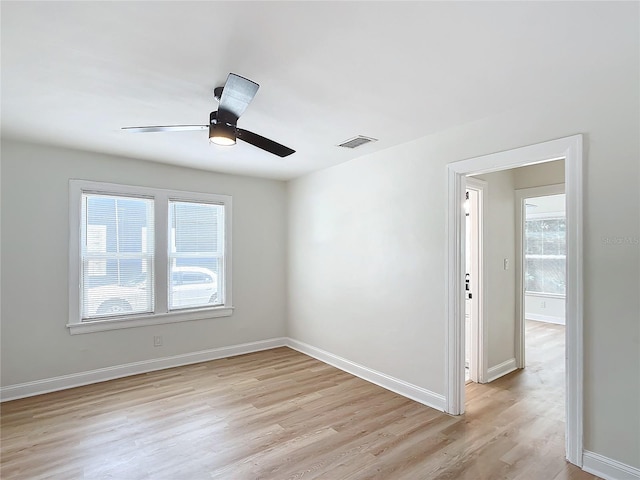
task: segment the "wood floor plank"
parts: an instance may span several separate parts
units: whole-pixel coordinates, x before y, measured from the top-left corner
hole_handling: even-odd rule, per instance
[[[288,348],[281,348],[145,374],[4,403],[0,407],[0,478],[7,480],[61,479],[170,480],[226,479],[232,480],[291,479],[363,480],[368,479],[444,480],[449,479],[588,480],[596,478],[564,462],[563,333],[561,327],[527,322],[527,368],[485,385],[467,385],[467,413],[459,417],[449,416],[374,385]]]

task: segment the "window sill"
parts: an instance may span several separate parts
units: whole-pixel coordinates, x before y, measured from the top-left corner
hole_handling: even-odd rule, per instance
[[[217,307],[213,308],[192,310],[184,310],[159,314],[152,314],[132,316],[124,318],[113,318],[101,320],[72,323],[67,324],[71,335],[82,334],[121,329],[164,324],[231,316],[233,312],[234,307]]]

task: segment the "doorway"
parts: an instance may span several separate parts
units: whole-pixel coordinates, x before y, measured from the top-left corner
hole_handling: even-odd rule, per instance
[[[566,395],[565,408],[566,414],[565,447],[566,457],[569,462],[581,466],[583,449],[582,428],[583,407],[582,400],[583,351],[582,330],[582,169],[583,158],[582,149],[583,139],[581,134],[448,164],[447,267],[447,299],[446,411],[455,415],[464,413],[465,380],[464,375],[465,346],[464,311],[464,288],[465,273],[464,226],[465,176],[499,171],[561,159],[565,160],[567,243],[566,334]]]
[[[566,325],[566,199],[564,184],[557,184],[516,190],[516,236],[517,240],[516,257],[517,303],[515,352],[517,368],[526,368],[526,336],[528,320],[561,325]]]
[[[472,382],[478,383],[483,381],[485,364],[482,354],[484,350],[481,345],[482,338],[481,329],[483,312],[482,305],[483,295],[482,291],[484,282],[483,273],[483,207],[487,183],[481,180],[472,178],[466,178],[465,189],[465,295],[465,383]]]

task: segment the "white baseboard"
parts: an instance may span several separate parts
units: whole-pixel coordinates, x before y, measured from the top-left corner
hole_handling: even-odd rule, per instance
[[[211,349],[179,355],[131,363],[13,385],[0,388],[0,402],[8,401],[52,392],[154,371],[240,355],[280,347],[287,346],[384,388],[441,411],[445,410],[445,400],[444,396],[358,364],[298,341],[288,338],[275,338],[267,340]]]
[[[627,465],[599,454],[585,450],[583,453],[583,469],[587,472],[598,476],[606,480],[640,480],[640,469]]]
[[[56,391],[143,373],[234,356],[285,346],[287,345],[287,338],[275,338],[267,340],[211,349],[179,355],[137,362],[40,380],[8,386],[0,388],[0,401],[7,401]]]
[[[293,339],[287,338],[287,345],[291,348],[358,377],[394,392],[440,411],[444,411],[446,403],[444,396],[393,377],[358,364],[315,347]]]
[[[503,376],[516,370],[517,368],[515,357],[508,360],[488,369],[487,374],[487,378],[484,383],[488,383],[493,381]]]
[[[561,317],[546,315],[530,313],[525,313],[525,319],[530,320],[554,324],[565,325],[566,323],[565,318]]]

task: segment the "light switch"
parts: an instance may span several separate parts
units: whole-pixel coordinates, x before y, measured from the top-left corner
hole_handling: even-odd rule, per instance
[[[504,270],[508,270],[509,268],[509,260],[508,258],[504,258],[503,262],[503,266]]]

